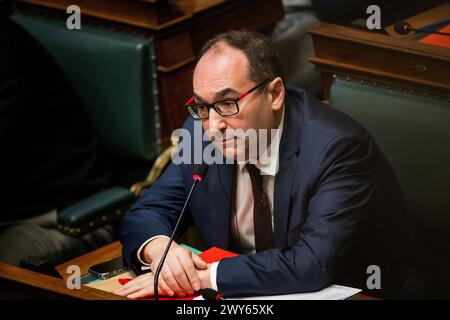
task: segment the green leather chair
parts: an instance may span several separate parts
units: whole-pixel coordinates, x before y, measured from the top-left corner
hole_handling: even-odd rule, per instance
[[[390,162],[401,184],[411,219],[424,238],[426,247],[435,271],[450,297],[450,142],[450,102],[446,99],[415,92],[353,80],[342,79],[337,77],[332,85],[330,95],[330,105],[348,114],[358,121],[371,133],[375,140]]]
[[[170,150],[166,150],[146,179],[148,169],[160,152],[159,129],[155,60],[153,49],[153,39],[137,35],[91,25],[83,24],[81,30],[67,30],[65,20],[35,15],[31,13],[16,13],[11,17],[22,26],[42,44],[56,60],[70,80],[103,144],[109,152],[113,166],[115,185],[60,211],[58,223],[61,231],[72,236],[79,236],[119,217],[137,197],[142,189],[154,182],[170,159]],[[145,181],[136,184],[132,183],[141,180]]]

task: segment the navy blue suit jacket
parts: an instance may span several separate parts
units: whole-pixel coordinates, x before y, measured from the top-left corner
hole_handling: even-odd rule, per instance
[[[300,89],[288,88],[286,98],[284,127],[280,145],[280,167],[275,179],[274,202],[274,235],[276,248],[255,254],[244,254],[237,257],[221,260],[217,272],[218,289],[225,295],[248,294],[275,294],[314,291],[334,283],[353,285],[364,289],[369,276],[366,272],[368,265],[378,265],[383,273],[383,290],[393,292],[401,286],[409,271],[407,262],[408,244],[401,228],[404,211],[404,204],[399,186],[390,166],[366,130],[351,118],[321,103],[308,93]],[[194,165],[177,165],[171,164],[158,181],[142,195],[123,219],[120,232],[124,256],[129,263],[136,263],[135,255],[138,247],[149,238],[156,235],[170,235],[192,183],[191,173]],[[195,223],[206,247],[215,246],[230,249],[230,207],[234,165],[230,164],[210,165],[207,175],[192,195],[183,228]],[[193,130],[193,120],[188,120],[184,126],[189,130]]]

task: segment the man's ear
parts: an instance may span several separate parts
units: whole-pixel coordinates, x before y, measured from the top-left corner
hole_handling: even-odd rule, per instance
[[[277,77],[269,83],[268,88],[268,93],[270,96],[272,104],[272,109],[273,111],[277,111],[281,109],[284,103],[285,93],[285,87],[283,81],[281,77]]]

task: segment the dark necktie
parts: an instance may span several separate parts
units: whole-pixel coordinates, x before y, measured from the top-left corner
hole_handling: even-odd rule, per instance
[[[254,223],[255,245],[256,252],[258,252],[274,248],[274,240],[272,228],[272,223],[271,212],[268,198],[263,188],[263,177],[261,174],[259,169],[253,164],[247,164],[247,169],[251,178],[253,198],[254,200],[254,208],[253,213]]]

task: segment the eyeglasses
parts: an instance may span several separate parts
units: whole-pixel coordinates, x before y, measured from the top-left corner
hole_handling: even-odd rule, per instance
[[[209,112],[212,107],[219,115],[224,116],[231,116],[239,113],[239,108],[238,101],[242,100],[246,96],[260,87],[267,83],[270,80],[266,80],[261,83],[246,92],[241,94],[238,98],[232,99],[227,99],[211,103],[212,104],[193,104],[195,98],[193,97],[184,105],[188,110],[191,116],[195,119],[207,119],[209,116]]]

